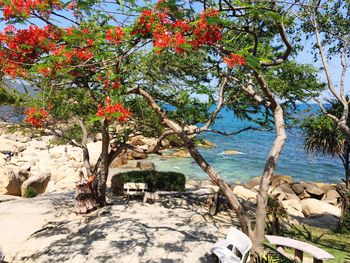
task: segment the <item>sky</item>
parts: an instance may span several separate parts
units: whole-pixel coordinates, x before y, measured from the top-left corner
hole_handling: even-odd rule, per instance
[[[324,70],[322,70],[323,66],[320,55],[318,49],[317,52],[318,58],[315,63],[314,56],[310,51],[313,50],[312,43],[316,41],[315,37],[313,37],[308,40],[304,40],[302,44],[304,46],[304,50],[297,55],[296,60],[297,62],[305,64],[310,64],[314,66],[319,69],[321,69],[318,75],[321,81],[327,83],[327,79]],[[342,69],[340,61],[340,57],[332,57],[332,59],[327,59],[328,65],[330,69],[331,73],[331,77],[334,84],[338,90],[340,82],[340,78]],[[350,94],[350,70],[348,69],[346,76],[345,87],[345,91]],[[325,101],[325,100],[334,97],[328,89],[320,95],[320,100]]]
[[[313,48],[311,43],[315,41],[314,37],[307,40],[303,40],[304,50],[297,55],[296,60],[297,62],[305,64],[311,64],[318,68],[322,68],[322,65],[320,57],[315,63],[314,56],[310,53]],[[336,57],[328,61],[334,85],[339,88],[341,69],[340,59]],[[333,96],[327,89],[321,94],[320,99],[324,101],[324,100]],[[346,79],[346,86],[349,93],[350,77],[350,72],[347,72]],[[320,70],[319,76],[320,80],[326,82],[326,77],[324,71]],[[69,25],[66,21],[58,20],[57,23],[64,27],[68,27]],[[115,7],[115,5],[108,4],[106,7],[110,10],[113,10]],[[39,26],[43,24],[40,20],[33,20],[34,23],[39,25]],[[0,22],[0,30],[4,28],[4,22]]]

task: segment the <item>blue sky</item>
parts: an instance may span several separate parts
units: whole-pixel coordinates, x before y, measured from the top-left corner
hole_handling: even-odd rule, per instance
[[[313,37],[308,40],[304,40],[303,46],[305,47],[304,50],[297,55],[296,60],[297,62],[305,64],[311,64],[318,68],[322,67],[321,59],[320,58],[315,62],[312,54],[311,53],[312,47],[312,43],[316,39]],[[341,70],[340,60],[339,57],[335,57],[328,61],[334,85],[337,87],[339,86]],[[332,97],[331,93],[327,90],[322,93],[320,98],[323,100]],[[70,24],[65,21],[59,20],[55,22],[64,27],[68,27]],[[321,69],[319,76],[322,81],[326,82],[325,72]],[[346,87],[348,87],[350,83],[350,73],[347,71],[346,80]],[[38,20],[33,20],[34,24],[43,25],[42,21]],[[108,5],[108,10],[112,10],[116,7],[113,5]],[[4,22],[0,22],[0,29],[4,29]]]
[[[311,37],[308,41],[304,40],[303,42],[304,50],[297,55],[296,60],[297,62],[305,64],[311,64],[317,68],[321,68],[323,67],[321,59],[319,55],[319,51],[316,50],[318,57],[317,61],[315,63],[313,54],[311,54],[312,47],[312,43],[316,41],[315,37]],[[339,89],[340,77],[342,69],[340,61],[340,56],[334,58],[333,56],[331,60],[327,59],[328,63],[330,69],[333,83]],[[332,98],[333,96],[328,89],[323,92],[320,98],[322,101],[328,98]],[[346,76],[345,88],[345,92],[349,93],[350,77],[350,73],[348,70]],[[327,81],[325,73],[323,70],[320,70],[319,76],[321,80],[325,82]]]

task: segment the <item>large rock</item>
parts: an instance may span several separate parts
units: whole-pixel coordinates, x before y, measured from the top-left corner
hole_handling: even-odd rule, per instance
[[[128,159],[127,155],[123,154],[124,155],[121,155],[114,159],[110,165],[110,168],[117,168],[122,166],[128,163]]]
[[[177,151],[174,153],[170,155],[173,157],[177,157],[188,158],[190,157],[190,153],[186,150],[181,150]]]
[[[296,194],[285,193],[285,198],[283,199],[287,200],[291,200],[292,199],[300,201],[300,200],[299,196],[295,195]]]
[[[274,187],[279,186],[281,184],[287,183],[288,184],[292,183],[292,177],[287,175],[280,175],[276,174],[274,175],[273,176],[271,181],[271,185]]]
[[[76,177],[78,173],[73,167],[65,166],[61,166],[54,169],[53,167],[50,169],[44,169],[40,170],[40,169],[35,172],[40,173],[40,171],[51,171],[51,180],[55,182],[56,183],[66,178],[70,178],[71,177],[76,178]],[[33,171],[33,169],[30,170]]]
[[[332,189],[330,190],[323,196],[322,201],[333,205],[337,205],[339,200],[341,196],[339,194],[336,190],[332,190]]]
[[[24,181],[26,181],[28,177],[28,171],[16,170],[9,168],[5,168],[7,169],[1,169],[0,172],[0,194],[12,195],[17,196],[21,196],[21,187]]]
[[[278,186],[284,193],[292,194],[295,195],[295,194],[290,185],[286,183],[283,183]]]
[[[282,205],[285,210],[286,210],[289,215],[295,217],[304,218],[304,214],[302,212],[302,206],[299,201],[294,199],[289,199],[291,200],[286,200],[282,201]]]
[[[315,198],[320,199],[323,197],[324,193],[324,191],[316,185],[312,183],[305,183],[305,190],[310,196]]]
[[[259,186],[261,180],[261,176],[257,176],[259,177],[255,177],[251,179],[247,182],[243,184],[245,188],[250,189],[254,188],[255,186]]]
[[[149,156],[145,153],[141,152],[131,151],[130,153],[130,157],[133,159],[139,160],[141,159],[145,159]]]
[[[140,170],[155,170],[155,164],[152,162],[144,162],[138,161],[137,164],[137,168],[140,168]]]
[[[298,196],[301,200],[304,199],[310,198],[311,197],[305,190],[300,194]]]
[[[291,186],[294,192],[298,195],[302,194],[304,192],[305,188],[303,184],[301,183],[293,183],[295,184],[291,184],[293,185]]]
[[[22,152],[26,149],[25,145],[19,142],[1,137],[0,138],[0,152],[4,154],[7,152],[18,153],[18,152]]]
[[[255,203],[256,202],[256,198],[257,194],[256,192],[245,188],[245,187],[238,185],[233,188],[233,192],[239,197],[241,198]]]
[[[292,199],[296,200],[300,200],[300,198],[295,194],[293,190],[292,190],[290,185],[286,183],[283,183],[278,186],[274,188],[275,187],[269,187],[275,190],[273,191],[276,193],[280,193],[279,200],[288,200]]]
[[[211,142],[207,140],[200,140],[197,144],[197,146],[207,148],[212,148],[216,147],[215,143]]]
[[[186,181],[186,188],[200,187],[201,183],[201,180],[197,179],[190,179]]]
[[[54,184],[54,189],[57,190],[62,190],[64,191],[71,190],[75,189],[75,187],[80,178],[79,177],[79,173],[75,171],[75,172],[69,174],[69,176],[66,176],[61,179],[61,180]],[[49,188],[48,190],[50,190]]]
[[[209,187],[214,185],[215,187],[215,185],[211,180],[207,179],[202,179],[204,180],[200,180],[200,186],[202,187],[206,187],[210,186]]]
[[[302,206],[302,211],[305,216],[312,216],[326,214],[334,215],[335,216],[340,217],[341,213],[341,209],[337,207],[313,198],[309,198],[307,199],[301,200],[300,202]]]
[[[27,188],[30,187],[34,188],[36,190],[37,194],[41,194],[44,193],[50,180],[51,174],[49,173],[39,173],[31,176],[24,182],[23,183],[21,189],[22,197],[26,192]]]
[[[136,136],[130,139],[130,144],[134,146],[140,146],[145,145],[145,137],[141,135],[137,136]]]
[[[326,193],[330,190],[336,190],[336,184],[319,183],[318,183],[315,184],[319,187]]]
[[[244,153],[234,150],[226,150],[222,153],[226,155],[243,154]]]
[[[278,187],[274,187],[270,186],[268,190],[268,193],[271,195],[278,195],[278,199],[281,201],[285,199],[285,193]]]

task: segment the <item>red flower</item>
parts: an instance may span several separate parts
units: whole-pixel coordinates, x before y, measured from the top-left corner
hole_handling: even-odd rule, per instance
[[[49,114],[48,113],[45,109],[41,108],[42,109],[38,109],[34,107],[30,108],[29,108],[25,111],[26,119],[25,117],[25,122],[33,125],[37,128],[43,127],[42,126],[44,122],[47,118]]]
[[[110,121],[118,121],[123,122],[127,121],[131,114],[131,112],[124,108],[124,106],[120,103],[111,104],[111,100],[108,96],[105,101],[105,108],[100,105],[98,105],[98,110],[96,114],[97,116],[105,118]]]
[[[246,61],[244,57],[240,55],[232,53],[231,53],[229,57],[225,57],[224,60],[224,61],[228,66],[228,67],[232,68],[236,65],[246,65]]]
[[[115,44],[119,44],[124,36],[124,32],[122,28],[118,26],[114,27],[116,28],[106,30],[106,39],[110,42]]]
[[[40,12],[43,13],[48,13],[52,10],[61,8],[60,0],[12,0],[9,5],[1,1],[0,2],[0,8],[2,9],[4,20],[7,20],[16,16],[25,17],[29,17],[31,11],[35,10]]]

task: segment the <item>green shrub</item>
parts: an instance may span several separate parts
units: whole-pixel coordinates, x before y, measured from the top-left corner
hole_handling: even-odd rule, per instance
[[[186,179],[185,175],[181,173],[171,172],[149,171],[129,171],[131,172],[121,173],[113,176],[112,181],[112,188],[115,195],[123,195],[123,187],[124,183],[128,182],[141,183],[147,183],[149,191],[153,192],[156,191],[176,191],[180,192],[185,191],[185,187]]]
[[[26,189],[24,194],[23,197],[28,198],[32,198],[38,195],[37,190],[31,186],[28,186]]]
[[[281,235],[282,233],[282,229],[283,221],[288,218],[288,215],[286,211],[283,207],[281,202],[278,198],[280,194],[275,194],[277,195],[269,195],[268,198],[267,206],[266,225],[266,230],[268,234],[277,235]]]
[[[342,200],[343,204],[343,216],[340,221],[339,224],[339,232],[343,234],[350,234],[350,191],[348,191],[348,192],[344,194],[344,200]]]

